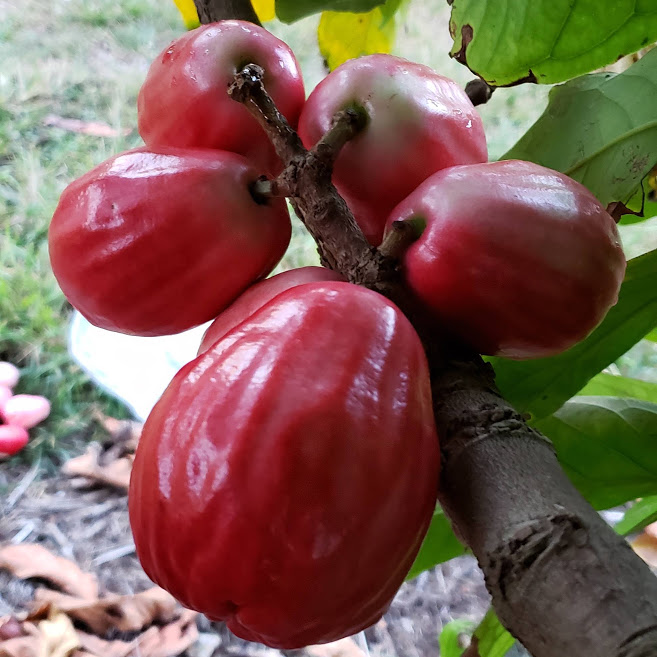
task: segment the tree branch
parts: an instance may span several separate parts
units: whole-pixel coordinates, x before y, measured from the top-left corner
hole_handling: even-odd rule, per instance
[[[258,25],[261,24],[253,7],[250,0],[194,0],[200,22],[206,24],[227,19],[238,19],[254,23]]]
[[[351,213],[331,183],[331,165],[345,136],[353,132],[353,117],[343,115],[344,128],[336,124],[324,143],[321,158],[316,151],[307,152],[266,95],[257,71],[248,66],[235,80],[241,91],[233,95],[247,106],[271,138],[287,166],[275,184],[288,191],[297,212],[317,242],[323,262],[357,284],[365,285],[391,298],[412,321],[424,343],[431,371],[435,419],[441,441],[442,465],[440,500],[456,531],[477,556],[500,619],[535,657],[591,656],[600,657],[655,657],[657,653],[657,579],[621,538],[608,527],[571,484],[558,463],[549,441],[526,424],[523,418],[502,399],[495,387],[493,369],[458,343],[444,335],[401,281],[395,258],[368,245]]]

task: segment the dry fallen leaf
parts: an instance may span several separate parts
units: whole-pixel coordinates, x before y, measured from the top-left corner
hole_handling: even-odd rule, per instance
[[[198,639],[198,631],[195,620],[198,613],[184,609],[179,619],[162,627],[153,626],[137,639],[139,656],[144,657],[175,657],[191,646]]]
[[[176,616],[178,607],[176,600],[168,593],[159,587],[154,587],[148,590],[132,595],[111,595],[95,600],[89,601],[41,588],[35,591],[35,602],[40,610],[36,613],[43,613],[43,605],[48,605],[65,613],[76,621],[81,621],[95,634],[104,635],[111,629],[128,632],[137,631],[154,623],[161,625],[171,622]]]
[[[352,638],[346,638],[331,643],[309,646],[306,651],[310,657],[365,657],[365,654]]]
[[[4,568],[20,579],[39,578],[50,582],[66,593],[88,600],[92,600],[98,597],[98,585],[97,578],[92,574],[83,572],[76,564],[64,558],[56,556],[42,546],[33,544],[11,545],[0,548],[0,568]]]
[[[115,129],[106,124],[98,122],[88,122],[77,119],[67,118],[52,114],[50,114],[43,119],[44,125],[59,128],[71,132],[99,137],[116,137],[130,134],[131,130],[127,128],[120,130]]]
[[[634,550],[647,564],[653,568],[657,568],[657,537],[646,532],[641,535],[630,544]]]
[[[657,522],[646,527],[644,531],[648,535],[652,537],[656,540],[657,540]]]
[[[85,453],[66,462],[61,469],[63,473],[72,477],[82,477],[93,482],[106,484],[124,491],[128,491],[132,463],[134,456],[130,454],[113,459],[102,461],[103,450],[99,444],[90,444]]]
[[[52,613],[49,619],[41,621],[37,626],[42,637],[42,647],[43,651],[41,654],[45,657],[67,657],[80,646],[76,631],[69,617],[61,613]]]

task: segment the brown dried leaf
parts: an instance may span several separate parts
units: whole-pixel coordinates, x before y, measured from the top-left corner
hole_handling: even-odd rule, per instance
[[[83,650],[97,657],[174,657],[179,655],[192,645],[198,639],[198,632],[195,621],[197,613],[185,609],[179,619],[162,627],[155,626],[151,627],[131,642],[117,641],[107,641],[96,636],[78,631],[78,636]]]
[[[67,657],[80,646],[76,632],[69,617],[62,613],[53,613],[49,619],[42,621],[37,625],[42,638],[42,647],[43,651],[41,654],[45,657]]]
[[[92,574],[83,572],[75,563],[64,558],[56,556],[42,546],[34,544],[10,545],[0,548],[0,568],[4,568],[20,579],[39,578],[50,582],[66,593],[88,600],[92,600],[98,597],[98,585],[97,578]]]
[[[138,647],[138,654],[142,657],[174,657],[180,654],[196,642],[198,638],[198,631],[195,620],[198,613],[184,609],[179,619],[163,627],[152,627],[137,639]]]
[[[648,533],[644,533],[631,543],[631,545],[634,550],[647,564],[653,568],[657,568],[657,537],[654,536]]]
[[[97,600],[89,601],[41,588],[35,591],[35,604],[40,605],[47,604],[65,613],[76,621],[82,621],[94,634],[105,635],[111,629],[128,632],[137,631],[154,623],[161,625],[171,622],[176,616],[177,602],[170,594],[157,586],[140,593],[125,596],[113,595]]]
[[[121,130],[117,130],[104,123],[83,121],[78,119],[67,118],[52,114],[44,118],[43,123],[47,126],[59,128],[71,132],[99,137],[116,137],[130,134],[131,130],[127,128]]]
[[[83,455],[69,460],[62,466],[62,473],[72,477],[83,477],[94,482],[106,484],[124,491],[128,490],[133,458],[132,454],[112,459],[102,459],[103,455],[101,447],[97,444],[91,444]]]
[[[121,420],[107,416],[101,413],[95,413],[94,418],[105,430],[109,435],[112,443],[125,443],[126,447],[134,452],[140,437],[143,427],[143,423],[130,420]]]
[[[352,638],[346,638],[327,644],[309,646],[306,651],[310,657],[365,657],[365,654]]]
[[[0,644],[0,657],[42,657],[41,649],[42,643],[37,626],[30,623],[23,623],[22,629],[24,633],[23,636],[2,641]]]
[[[77,634],[81,647],[84,652],[89,653],[95,657],[127,657],[132,654],[136,643],[135,641],[128,642],[117,640],[109,641],[100,638],[92,634],[88,634],[77,630]]]
[[[644,531],[648,535],[652,537],[656,540],[657,540],[657,522],[646,527]]]

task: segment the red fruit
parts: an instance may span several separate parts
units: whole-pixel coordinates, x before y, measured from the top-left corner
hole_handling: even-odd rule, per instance
[[[14,387],[18,383],[20,376],[20,372],[16,366],[8,362],[2,361],[0,364],[0,385],[10,389]]]
[[[245,291],[231,306],[221,313],[206,331],[199,349],[199,354],[204,352],[241,322],[252,315],[263,306],[279,294],[288,289],[306,283],[325,281],[343,281],[344,279],[339,273],[322,267],[304,267],[283,272],[265,280],[255,284]]]
[[[267,275],[281,258],[289,242],[291,227],[285,202],[279,199],[256,203],[250,192],[250,187],[259,173],[241,156],[221,151],[171,149],[156,153],[136,149],[110,159],[68,186],[62,196],[51,223],[49,237],[51,265],[65,296],[88,320],[99,327],[131,334],[151,336],[176,333],[213,319],[254,281]]]
[[[199,27],[176,40],[153,62],[138,97],[139,131],[147,146],[153,149],[164,146],[191,148],[201,147],[232,151],[243,155],[254,162],[259,174],[277,172],[282,165],[266,135],[244,106],[228,97],[227,90],[236,73],[249,63],[257,64],[265,70],[265,87],[288,122],[295,128],[305,99],[304,85],[298,63],[289,47],[264,29],[247,22],[228,20]]]
[[[129,507],[138,556],[149,576],[189,607],[225,623],[239,637],[291,650],[312,643],[332,641],[370,626],[383,614],[416,556],[434,509],[438,482],[439,452],[433,417],[428,369],[421,343],[411,324],[391,302],[371,291],[347,283],[331,282],[300,285],[281,293],[177,374],[145,423],[132,473]]]
[[[427,225],[419,240],[404,254],[403,265],[408,285],[442,321],[445,326],[481,353],[517,359],[537,358],[560,353],[586,337],[616,302],[626,265],[617,229],[613,219],[586,188],[562,174],[529,162],[503,161],[491,163],[456,167],[436,173],[396,208],[388,219],[388,227],[395,221],[414,220]]]
[[[0,385],[0,416],[1,418],[4,408],[4,407],[8,400],[12,398],[13,394],[12,390],[4,385]]]
[[[27,444],[29,437],[27,430],[23,427],[4,424],[0,426],[0,455],[12,455],[18,452]]]
[[[365,130],[344,147],[339,156],[334,171],[333,180],[338,190],[348,203],[366,237],[376,246],[381,242],[386,219],[392,209],[428,177],[438,170],[456,165],[487,161],[487,147],[481,119],[464,91],[452,81],[436,73],[428,67],[385,54],[377,54],[348,61],[325,78],[310,95],[303,109],[299,123],[299,133],[306,147],[312,147],[328,130],[337,111],[350,107],[365,108],[370,118]]]
[[[8,424],[29,429],[35,426],[47,418],[50,413],[50,402],[42,396],[34,395],[19,394],[8,399],[0,409],[0,413]]]

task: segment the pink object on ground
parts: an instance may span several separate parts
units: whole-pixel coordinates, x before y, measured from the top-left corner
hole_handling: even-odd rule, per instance
[[[23,427],[12,425],[0,425],[0,455],[13,455],[22,449],[27,443],[29,438],[27,430]]]
[[[0,416],[2,415],[4,407],[6,403],[13,395],[13,394],[10,388],[4,385],[0,384]]]
[[[50,413],[50,402],[42,396],[20,394],[12,397],[6,401],[2,410],[2,414],[8,425],[13,425],[27,429],[32,428],[48,417]]]
[[[0,361],[0,386],[6,387],[11,389],[16,385],[20,377],[20,373],[17,367],[8,362]]]

